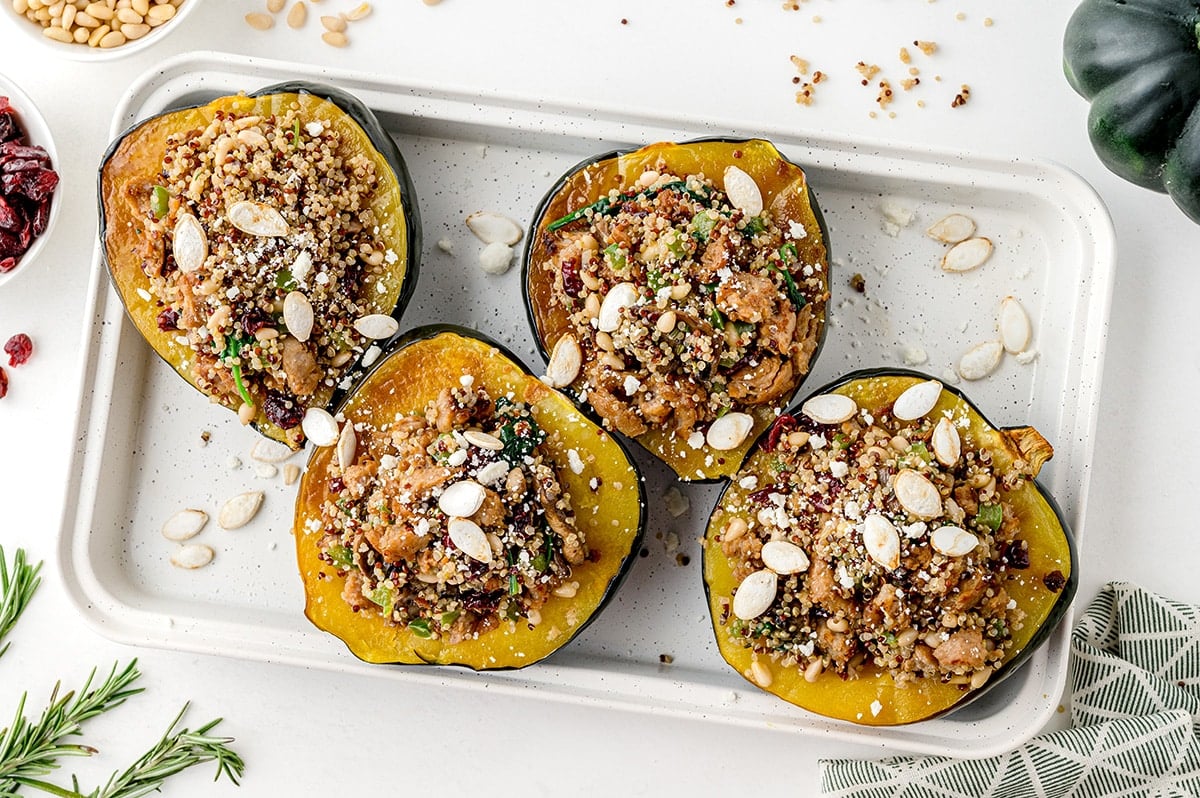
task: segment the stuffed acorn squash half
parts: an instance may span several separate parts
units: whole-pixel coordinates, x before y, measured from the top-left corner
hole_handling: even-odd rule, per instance
[[[568,172],[550,191],[535,215],[525,257],[523,280],[528,313],[552,384],[567,389],[608,428],[631,437],[688,481],[708,481],[732,474],[753,440],[791,399],[809,371],[823,341],[829,281],[825,224],[802,169],[784,158],[770,142],[714,140],[658,144],[590,159]]]
[[[416,282],[421,232],[412,185],[398,148],[364,104],[338,89],[296,81],[269,87],[253,94],[218,98],[202,106],[173,110],[135,125],[111,144],[99,172],[100,238],[109,274],[133,324],[157,353],[190,384],[269,436],[298,449],[305,440],[301,425],[307,410],[331,408],[372,341],[392,337]]]
[[[997,429],[962,395],[921,374],[907,371],[866,371],[852,374],[814,393],[793,413],[781,416],[754,447],[710,518],[704,546],[704,577],[715,634],[723,658],[753,684],[809,711],[861,724],[894,726],[930,718],[974,699],[1009,675],[1050,635],[1071,602],[1077,583],[1073,537],[1059,508],[1033,479],[1053,449],[1032,427]]]
[[[368,662],[461,665],[478,670],[520,668],[542,660],[574,638],[603,608],[630,567],[641,542],[645,508],[643,482],[620,442],[585,417],[566,397],[542,383],[499,345],[469,330],[427,326],[405,334],[339,409],[345,419],[336,445],[315,450],[301,481],[294,526],[299,566],[307,598],[306,614],[316,626],[341,638],[355,655]]]

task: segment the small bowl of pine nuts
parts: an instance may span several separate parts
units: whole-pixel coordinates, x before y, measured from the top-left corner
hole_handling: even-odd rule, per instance
[[[77,60],[113,60],[147,48],[179,25],[201,0],[0,0],[14,17],[14,25],[30,37],[40,41],[62,56]]]

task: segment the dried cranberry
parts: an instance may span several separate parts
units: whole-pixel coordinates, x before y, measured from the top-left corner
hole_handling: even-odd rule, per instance
[[[39,236],[43,234],[48,227],[50,214],[51,200],[48,198],[39,203],[35,210],[32,222],[32,231],[34,236]]]
[[[9,365],[14,366],[21,365],[28,361],[33,349],[32,341],[28,335],[23,333],[19,333],[11,337],[4,346],[4,352],[9,355]]]
[[[1027,544],[1023,541],[1017,540],[1006,544],[1004,548],[1003,557],[1011,568],[1019,570],[1029,569],[1031,563]]]
[[[767,439],[765,450],[769,452],[776,449],[780,438],[796,428],[797,422],[794,416],[785,414],[778,417],[772,426]]]
[[[2,197],[0,197],[0,227],[9,230],[17,230],[22,225],[19,209],[13,206]]]
[[[6,371],[0,366],[0,398],[4,398],[7,394],[8,390],[8,377]]]
[[[157,315],[157,323],[158,329],[165,332],[179,330],[178,326],[179,312],[171,308],[167,308]]]
[[[772,503],[770,496],[773,494],[778,494],[785,495],[790,493],[790,489],[787,485],[777,484],[773,484],[755,491],[748,496],[749,500],[760,505],[767,505]]]
[[[254,335],[258,330],[268,327],[273,326],[274,322],[273,318],[265,311],[256,306],[249,309],[242,314],[240,320],[240,325],[247,334]]]
[[[584,287],[580,274],[580,261],[576,258],[565,258],[562,262],[562,276],[564,291],[568,296],[577,297],[581,295]]]
[[[334,493],[339,493],[345,488],[345,483],[341,477],[335,477],[329,481],[329,490]]]
[[[15,257],[0,257],[0,273],[5,273],[12,270],[16,266],[17,262]],[[0,253],[1,256],[4,253]]]
[[[1062,572],[1057,569],[1046,574],[1043,578],[1043,582],[1047,589],[1054,593],[1060,592],[1065,586],[1067,581]]]
[[[290,429],[300,425],[304,415],[304,409],[294,399],[276,391],[268,391],[267,396],[263,404],[263,410],[269,421],[282,429]]]

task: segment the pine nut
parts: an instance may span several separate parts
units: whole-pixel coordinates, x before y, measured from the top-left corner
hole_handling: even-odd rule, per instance
[[[812,683],[816,682],[823,670],[823,660],[819,658],[809,663],[804,672],[804,678],[807,682]]]
[[[139,39],[149,33],[151,29],[149,25],[143,24],[122,25],[121,32],[125,35],[128,40],[134,40]]]
[[[611,352],[606,352],[600,357],[600,362],[611,369],[617,371],[623,371],[625,368],[625,363],[620,357]]]
[[[80,27],[76,27],[72,34],[74,41],[79,44],[84,44],[87,42],[90,32],[88,28]]]
[[[171,5],[157,5],[149,10],[147,17],[152,20],[157,20],[161,23],[168,21],[174,17],[176,13],[175,7]]]
[[[112,19],[114,15],[112,10],[105,4],[100,2],[92,2],[84,9],[90,16],[98,20],[102,20],[106,21]]]
[[[826,624],[830,631],[836,633],[843,633],[849,631],[849,622],[844,618],[839,617],[827,619]]]
[[[267,5],[268,11],[274,14],[282,11],[286,4],[286,0],[268,0]]]
[[[93,47],[97,47],[101,39],[109,33],[111,29],[109,25],[103,24],[92,31],[87,40],[88,46]]]
[[[274,20],[270,15],[259,12],[255,12],[245,15],[244,19],[249,26],[260,31],[265,31],[274,26]]]
[[[580,277],[581,281],[588,290],[593,291],[599,291],[602,286],[601,281],[595,276],[589,272],[581,270],[580,273]]]
[[[116,13],[116,18],[123,24],[141,24],[143,21],[143,16],[139,14],[131,8],[121,8]]]
[[[12,0],[12,6],[14,11],[20,15],[25,15],[29,10],[29,5],[28,0]]]
[[[970,685],[971,689],[979,689],[988,681],[992,672],[992,668],[982,668],[971,675]]]
[[[64,8],[63,13],[60,19],[60,24],[63,29],[69,31],[73,24],[78,11],[77,7],[72,4],[67,4]]]
[[[325,29],[332,32],[340,32],[345,31],[347,24],[343,17],[326,15],[319,18]]]
[[[238,412],[239,421],[244,425],[248,425],[253,421],[256,416],[256,409],[254,405],[243,402],[240,406]]]
[[[535,627],[541,623],[542,617],[540,611],[535,608],[528,610],[527,616],[527,620],[530,625]]]
[[[742,517],[733,517],[726,525],[722,537],[722,542],[732,541],[740,538],[748,529],[748,524]]]
[[[902,631],[897,637],[897,643],[900,647],[905,648],[909,647],[917,641],[919,634],[916,629],[909,627]]]
[[[605,332],[598,332],[596,335],[595,340],[598,347],[602,350],[608,352],[612,352],[614,348],[614,345],[610,334]]]
[[[323,33],[321,39],[327,44],[334,47],[341,48],[347,46],[349,43],[348,37],[342,32],[330,31]]]
[[[287,17],[287,24],[294,29],[299,29],[305,25],[307,18],[307,7],[303,0],[298,0],[289,11]]]
[[[672,332],[676,325],[677,317],[676,311],[667,311],[660,316],[655,325],[658,331],[664,334]]]
[[[585,299],[584,310],[585,315],[589,318],[597,318],[599,314],[601,303],[597,294],[589,293]]]
[[[57,41],[68,44],[73,43],[74,38],[70,32],[60,27],[45,27],[42,32],[45,37]]]
[[[345,15],[347,20],[352,21],[357,21],[363,19],[371,13],[372,9],[371,4],[364,2],[350,11]]]
[[[99,40],[98,46],[103,49],[110,49],[125,44],[127,40],[125,34],[118,30],[112,30]]]
[[[149,0],[131,0],[131,8],[144,18],[148,14],[150,6]]]
[[[85,12],[81,11],[76,13],[74,19],[74,23],[82,27],[92,29],[98,28],[100,26],[100,22]]]
[[[685,282],[673,285],[670,291],[670,295],[672,299],[679,300],[683,299],[691,292],[691,284]]]
[[[765,689],[771,685],[773,678],[771,671],[765,664],[758,660],[754,660],[751,664],[750,669],[752,680],[759,686]]]
[[[560,585],[552,591],[555,596],[563,598],[574,598],[577,594],[579,586],[579,582],[569,582]]]

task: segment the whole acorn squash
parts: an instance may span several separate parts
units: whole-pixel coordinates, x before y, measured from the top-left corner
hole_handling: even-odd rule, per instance
[[[415,195],[407,167],[395,143],[364,103],[340,89],[299,80],[270,86],[248,95],[221,97],[203,105],[172,110],[134,125],[113,142],[102,159],[98,182],[101,245],[111,279],[132,323],[161,358],[194,387],[235,412],[244,404],[255,408],[250,423],[261,433],[298,449],[305,442],[299,421],[305,409],[335,407],[370,340],[353,347],[337,334],[315,341],[329,357],[341,359],[334,370],[323,371],[321,381],[304,399],[270,395],[271,387],[244,381],[239,360],[256,342],[253,331],[262,325],[283,328],[282,298],[297,287],[290,273],[282,269],[269,287],[275,295],[251,298],[260,305],[255,320],[242,319],[237,336],[225,337],[223,350],[214,343],[212,353],[233,378],[223,386],[201,388],[196,352],[178,336],[178,313],[162,299],[152,295],[150,274],[178,268],[172,249],[173,236],[155,222],[175,213],[195,213],[195,201],[169,193],[165,187],[167,139],[174,134],[197,136],[224,117],[273,119],[293,108],[298,118],[286,144],[270,144],[286,152],[304,146],[311,133],[303,125],[325,126],[325,134],[337,135],[340,160],[363,157],[372,165],[377,181],[367,196],[367,208],[338,216],[336,229],[324,237],[351,238],[364,210],[373,213],[375,242],[388,252],[383,263],[367,264],[365,255],[350,265],[364,277],[352,291],[365,314],[389,315],[398,322],[417,284],[421,231]],[[304,195],[274,195],[268,200],[282,212],[301,220],[312,215]],[[201,196],[220,197],[225,189],[214,179]],[[207,261],[220,269],[229,263],[210,256]],[[313,263],[310,272],[318,278],[323,264]],[[263,313],[261,305],[273,302],[276,309]]]
[[[778,643],[774,656],[752,650],[782,627],[780,595],[753,621],[738,620],[734,603],[749,568],[744,541],[758,540],[759,512],[784,512],[784,503],[775,511],[771,492],[781,490],[775,451],[790,434],[823,435],[822,453],[850,447],[847,460],[863,455],[857,441],[847,444],[837,425],[820,425],[802,414],[803,403],[785,415],[754,445],[734,480],[727,486],[709,520],[702,554],[705,587],[718,647],[724,659],[751,683],[813,713],[866,725],[900,725],[931,718],[974,700],[1012,673],[1048,638],[1070,605],[1077,586],[1076,557],[1071,530],[1056,503],[1030,475],[1010,489],[999,481],[996,505],[979,504],[978,514],[958,523],[979,533],[978,523],[994,524],[1014,541],[999,555],[1005,568],[990,589],[1006,591],[1009,610],[1025,614],[1000,662],[982,686],[925,675],[901,686],[868,655],[853,678],[836,673],[827,661],[806,679],[813,652],[802,647],[796,662],[783,663],[790,644]],[[1033,475],[1053,451],[1031,427],[998,429],[961,393],[943,387],[927,419],[949,418],[961,437],[961,453],[987,451],[997,477],[1013,469]],[[816,567],[816,555],[787,575],[778,575],[779,594],[792,578],[788,593],[822,599],[821,609],[812,615],[818,655],[829,650],[824,628],[827,609],[839,600],[828,598],[831,577],[841,582],[840,596],[853,596],[861,615],[850,609],[848,638],[860,634],[856,619],[872,612],[873,600],[884,592],[865,568],[861,574],[850,564],[846,574]],[[932,379],[914,371],[889,369],[856,371],[812,393],[852,396],[865,423],[890,418],[897,398],[908,388]],[[924,545],[930,558],[944,555],[931,547],[935,521],[930,519],[928,530],[910,530],[895,516],[903,557],[890,576],[916,591],[927,585],[910,567]],[[815,514],[787,521],[793,529],[819,530],[826,522],[841,524],[844,511],[832,505]],[[854,511],[864,519],[853,531],[866,549],[866,518],[874,512],[892,513],[872,504]],[[918,441],[907,454],[929,459],[931,449]],[[891,646],[919,645],[926,634],[923,630],[914,642],[883,638]],[[791,614],[786,624],[807,623],[805,611]],[[767,559],[765,552],[755,549],[754,564]],[[835,472],[832,466],[818,481],[830,479]],[[967,593],[966,580],[952,591]],[[883,603],[886,612],[897,612],[894,606]],[[791,541],[804,539],[793,531]],[[969,556],[982,558],[977,548]]]
[[[1103,163],[1117,175],[1135,184],[1168,194],[1191,219],[1200,222],[1200,61],[1200,3],[1184,0],[1085,0],[1069,19],[1064,38],[1064,69],[1071,86],[1091,104],[1088,122],[1090,140]]]
[[[566,278],[552,267],[557,245],[553,231],[588,219],[590,214],[605,215],[620,209],[624,200],[672,189],[682,194],[694,193],[681,182],[645,191],[632,183],[647,170],[661,170],[684,179],[689,175],[704,175],[719,188],[727,167],[736,166],[753,179],[761,193],[762,207],[772,212],[780,229],[795,233],[780,250],[780,260],[762,273],[776,273],[785,284],[800,326],[809,331],[785,388],[770,390],[775,396],[768,401],[738,408],[753,418],[753,426],[737,446],[723,451],[661,425],[648,424],[648,430],[633,437],[641,446],[671,467],[683,481],[710,482],[731,475],[754,439],[796,393],[820,351],[826,331],[825,306],[829,288],[827,227],[802,167],[790,162],[768,141],[711,138],[682,143],[656,143],[634,150],[620,150],[584,160],[566,173],[548,192],[535,214],[523,263],[523,288],[528,316],[539,351],[549,361],[557,342],[572,329],[567,309],[553,301],[556,289]],[[596,417],[604,416],[587,396],[587,382],[582,371],[567,389]],[[735,323],[718,315],[698,322],[710,322],[722,329],[732,329]],[[601,354],[586,341],[582,344],[584,365]],[[694,257],[699,259],[707,232],[692,232],[701,243]],[[797,288],[797,283],[819,286],[815,289]],[[716,283],[696,289],[715,291]],[[711,384],[714,369],[703,378]]]
[[[571,596],[552,594],[541,608],[539,623],[507,622],[457,642],[432,633],[425,623],[404,625],[386,622],[379,609],[354,609],[343,597],[348,571],[321,551],[322,505],[338,498],[332,491],[329,470],[337,458],[336,447],[316,448],[302,478],[296,505],[294,531],[300,573],[306,596],[306,616],[318,627],[340,638],[357,658],[374,663],[461,665],[476,670],[513,669],[537,663],[566,644],[590,623],[613,596],[640,549],[645,519],[644,483],[621,442],[589,421],[566,397],[546,386],[500,345],[473,330],[437,324],[405,332],[339,408],[349,423],[375,425],[422,413],[446,386],[458,386],[463,375],[471,375],[473,387],[529,405],[545,436],[560,482],[572,498],[577,526],[586,534],[587,561],[573,567],[569,578],[578,585]]]

